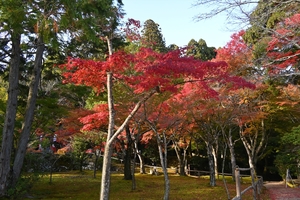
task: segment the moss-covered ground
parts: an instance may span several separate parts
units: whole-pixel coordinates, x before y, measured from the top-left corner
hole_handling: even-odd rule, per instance
[[[57,173],[53,174],[52,183],[49,183],[50,180],[49,175],[42,176],[34,185],[27,197],[21,199],[32,199],[55,200],[63,199],[86,200],[97,200],[99,197],[101,176],[99,172],[96,178],[93,178],[93,173],[89,171],[84,172],[72,171],[71,172]],[[110,199],[115,200],[154,200],[163,199],[164,189],[164,178],[162,174],[158,176],[146,174],[136,174],[136,189],[132,191],[132,181],[128,180],[124,180],[122,174],[112,174],[111,178]],[[208,177],[199,177],[199,178],[184,176],[184,177],[176,175],[170,174],[170,200],[198,200],[196,199],[206,200],[227,199],[227,196],[223,181],[221,178],[217,182],[217,186],[213,187],[209,186],[209,181]],[[232,199],[235,195],[235,183],[227,176],[227,183]],[[242,187],[245,188],[250,185],[250,179],[246,178],[242,178]],[[253,199],[251,190],[243,196],[243,200],[248,200]],[[262,194],[260,195],[260,199],[269,200],[268,195],[264,189]]]

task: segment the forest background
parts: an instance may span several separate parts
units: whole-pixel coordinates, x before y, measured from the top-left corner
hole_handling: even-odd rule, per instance
[[[21,174],[29,170],[45,171],[59,160],[66,160],[62,165],[69,163],[68,169],[82,169],[91,156],[98,158],[102,154],[102,186],[109,186],[111,155],[124,160],[124,179],[132,179],[131,162],[134,157],[141,165],[141,173],[145,173],[143,165],[155,163],[165,169],[171,166],[177,167],[179,174],[183,175],[188,167],[210,171],[210,185],[215,186],[215,175],[221,171],[232,172],[236,166],[253,168],[267,180],[284,178],[287,168],[297,177],[299,161],[299,63],[299,32],[300,18],[298,1],[245,1],[241,2],[215,1],[196,1],[194,7],[217,3],[219,7],[197,16],[200,21],[224,11],[232,23],[249,23],[248,28],[233,34],[230,41],[222,48],[208,47],[204,39],[191,39],[186,48],[181,48],[174,44],[166,46],[159,24],[150,19],[141,24],[136,20],[124,18],[126,11],[122,10],[122,0],[115,2],[107,0],[79,1],[68,0],[34,1],[9,0],[0,3],[1,16],[0,89],[1,150],[0,155],[0,196],[6,196],[14,193],[22,180]],[[101,199],[108,199],[109,187],[102,187]],[[249,10],[247,5],[257,3],[255,10]],[[166,189],[168,186],[167,171],[164,171]]]

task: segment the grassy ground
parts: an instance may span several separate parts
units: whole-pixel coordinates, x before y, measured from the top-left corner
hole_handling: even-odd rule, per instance
[[[63,199],[86,200],[94,200],[99,199],[100,184],[101,178],[98,173],[96,180],[93,176],[91,172],[80,173],[76,171],[72,172],[53,174],[52,184],[49,184],[49,176],[47,175],[43,176],[39,181],[35,183],[28,198],[21,198],[24,199],[32,199],[55,200]],[[138,174],[136,176],[136,189],[132,191],[132,182],[123,179],[123,174],[113,174],[111,178],[110,199],[115,200],[157,200],[163,198],[164,190],[164,178],[162,175],[156,176],[146,174],[142,175]],[[182,177],[175,175],[170,175],[170,200],[195,200],[199,199],[204,200],[214,199],[212,200],[223,199],[221,200],[227,199],[226,191],[222,180],[217,180],[217,187],[210,187],[207,177],[200,178]],[[229,178],[228,182],[232,199],[235,195],[235,185]],[[249,187],[249,179],[243,177],[243,188]],[[243,200],[248,200],[252,199],[252,193],[250,190],[243,198]],[[260,199],[267,200],[269,199],[267,194],[263,194]]]

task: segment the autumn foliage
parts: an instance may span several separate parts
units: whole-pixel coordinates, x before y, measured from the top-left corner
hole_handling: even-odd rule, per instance
[[[248,45],[244,42],[243,37],[246,31],[242,30],[237,33],[234,33],[231,37],[231,39],[224,47],[217,50],[217,54],[216,58],[211,61],[224,61],[228,64],[230,73],[241,76],[241,75],[245,77],[247,69],[252,62],[252,49],[248,47]]]
[[[273,34],[271,40],[268,44],[268,49],[267,47],[268,55],[267,53],[269,59],[266,65],[270,70],[271,72],[276,73],[280,72],[280,70],[285,70],[299,62],[300,49],[299,45],[300,41],[299,34],[300,34],[299,30],[300,22],[300,14],[298,13],[286,19],[282,22],[278,23],[276,29]]]
[[[74,58],[70,58],[66,64],[61,66],[65,71],[63,75],[65,79],[64,83],[72,83],[80,85],[84,85],[92,87],[99,93],[105,90],[107,72],[112,72],[115,80],[122,81],[131,88],[137,94],[139,94],[159,86],[161,92],[166,91],[177,92],[183,82],[199,82],[204,88],[210,88],[211,84],[217,82],[237,82],[239,86],[241,86],[249,84],[238,77],[230,77],[227,72],[228,66],[224,61],[212,62],[205,62],[193,59],[192,57],[183,57],[184,49],[182,49],[166,53],[159,53],[147,48],[142,48],[139,52],[132,54],[121,51],[115,53],[106,61],[102,61],[86,60]]]

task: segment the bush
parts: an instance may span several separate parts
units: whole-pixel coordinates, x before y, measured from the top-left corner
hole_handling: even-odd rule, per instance
[[[29,192],[29,191],[33,186],[35,182],[37,182],[40,177],[41,176],[36,173],[32,173],[24,175],[18,180],[18,181],[15,187],[12,187],[8,189],[7,196],[11,199],[17,199],[21,197],[22,197]]]

